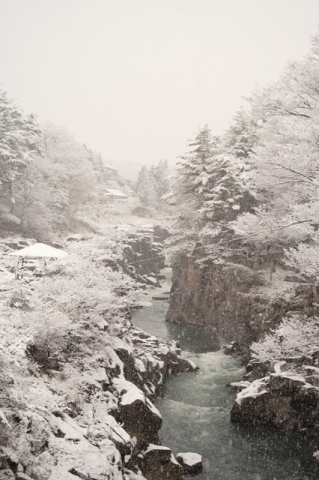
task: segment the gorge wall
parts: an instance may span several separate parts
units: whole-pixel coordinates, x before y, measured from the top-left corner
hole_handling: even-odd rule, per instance
[[[283,316],[298,312],[310,315],[316,314],[317,310],[316,303],[318,295],[315,285],[303,282],[292,272],[286,270],[281,266],[277,266],[276,271],[271,272],[268,264],[260,265],[258,272],[244,265],[236,263],[207,264],[202,268],[198,262],[200,257],[181,255],[173,261],[173,274],[170,305],[166,320],[173,323],[184,323],[197,326],[204,327],[209,335],[220,344],[236,341],[242,354],[249,356],[249,345],[254,341],[258,341],[265,333],[278,326]]]

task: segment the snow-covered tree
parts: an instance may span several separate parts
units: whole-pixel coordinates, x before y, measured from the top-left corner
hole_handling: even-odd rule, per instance
[[[166,160],[160,160],[156,166],[151,166],[149,172],[151,178],[154,184],[156,195],[156,203],[159,207],[163,202],[163,197],[168,193],[170,189],[169,178],[169,171],[168,164]]]
[[[258,125],[251,112],[241,107],[234,116],[229,127],[224,136],[223,142],[228,152],[239,158],[248,158],[253,152],[258,140]]]
[[[25,167],[24,176],[24,181],[19,183],[17,187],[19,194],[14,207],[14,212],[21,220],[21,230],[41,240],[49,240],[55,232],[64,230],[69,227],[70,223],[75,217],[80,206],[86,203],[97,187],[98,179],[98,165],[93,164],[91,152],[72,137],[65,128],[60,128],[50,124],[43,127],[43,155],[35,157],[33,161]]]
[[[251,98],[251,114],[258,126],[258,141],[250,155],[250,160],[254,166],[251,185],[258,192],[259,208],[255,210],[253,215],[245,214],[234,222],[233,227],[235,232],[254,244],[280,245],[288,250],[288,261],[292,268],[295,260],[295,267],[300,269],[302,264],[305,271],[314,271],[313,265],[316,231],[319,224],[319,207],[318,192],[319,182],[318,139],[319,117],[319,36],[313,39],[311,53],[302,61],[289,64],[278,81],[254,92]],[[306,249],[308,249],[308,267],[304,263]],[[304,245],[293,250],[301,242],[307,241]]]
[[[93,166],[88,157],[88,153],[86,148],[74,139],[74,137],[63,127],[58,127],[52,124],[48,124],[44,129],[44,146],[45,160],[42,164],[46,166],[42,171],[47,184],[50,188],[52,193],[51,200],[52,204],[56,209],[65,211],[69,215],[74,215],[77,211],[80,205],[86,201],[87,197],[93,190],[97,181]]]
[[[246,185],[250,167],[247,161],[243,161],[241,157],[228,152],[221,138],[213,137],[208,127],[206,125],[196,136],[194,141],[190,143],[192,150],[182,157],[179,167],[179,174],[174,187],[177,203],[178,216],[176,224],[176,237],[184,243],[188,241],[190,250],[197,241],[209,246],[213,245],[215,251],[218,242],[228,223],[233,220],[243,211],[249,211],[253,208],[254,198],[249,192]]]
[[[12,101],[8,100],[6,93],[0,89],[0,221],[5,222],[10,220],[15,223],[19,223],[19,219],[12,213],[13,208],[17,199],[18,191],[24,180],[24,175],[26,168],[40,153],[40,138],[41,134],[40,129],[35,119],[34,115],[25,115]]]
[[[143,166],[139,172],[136,183],[136,190],[140,200],[143,206],[150,207],[155,207],[157,198],[156,189],[156,185],[149,171],[146,166]]]
[[[218,146],[219,140],[213,137],[211,131],[207,125],[199,130],[194,140],[189,143],[191,150],[181,157],[178,166],[178,175],[173,186],[173,191],[176,199],[179,218],[177,222],[178,228],[189,232],[198,233],[202,225],[199,212],[204,202],[204,192],[208,192],[210,188],[209,183],[209,171],[214,153],[218,152]]]
[[[313,349],[317,347],[319,339],[318,317],[308,317],[304,315],[296,315],[292,318],[285,317],[278,328],[274,331],[266,335],[265,338],[258,342],[254,342],[251,346],[252,357],[263,362],[269,361],[274,363],[285,360],[288,357],[292,357],[304,355],[308,355]]]

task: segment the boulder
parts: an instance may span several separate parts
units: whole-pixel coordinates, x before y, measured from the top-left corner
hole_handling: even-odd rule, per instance
[[[231,420],[233,423],[269,425],[286,431],[299,430],[319,432],[319,388],[309,383],[300,375],[284,372],[278,372],[262,379],[256,380],[238,394],[234,405],[231,411]]]
[[[190,475],[198,474],[202,472],[202,456],[199,454],[191,452],[186,452],[188,453],[178,453],[176,457],[177,460],[181,465],[183,469],[184,474],[192,474]]]
[[[120,414],[123,424],[124,429],[131,435],[148,442],[158,442],[158,430],[161,428],[162,422],[161,414],[143,392],[132,383],[123,378],[117,379],[113,379],[113,384],[121,396],[120,399]]]
[[[141,469],[148,480],[182,480],[183,476],[183,470],[180,464],[176,460],[170,449],[167,447],[150,443],[146,449],[142,453],[139,460]]]

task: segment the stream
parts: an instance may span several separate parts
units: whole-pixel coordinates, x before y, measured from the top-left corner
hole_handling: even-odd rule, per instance
[[[172,375],[165,382],[165,398],[156,400],[155,404],[162,414],[163,424],[160,434],[161,442],[172,449],[175,455],[180,452],[195,452],[203,455],[203,472],[195,477],[199,480],[306,480],[319,479],[319,469],[312,457],[313,452],[319,449],[319,440],[304,438],[300,435],[286,434],[271,429],[232,425],[229,421],[230,411],[236,396],[226,387],[226,383],[242,380],[244,370],[234,358],[227,356],[200,333],[200,329],[166,323],[165,318],[168,307],[168,301],[152,300],[152,296],[161,296],[170,289],[170,268],[161,271],[166,278],[161,288],[148,288],[144,299],[153,305],[134,311],[133,321],[136,326],[151,334],[167,339],[174,339],[180,342],[184,354],[199,366],[199,371],[184,374]]]

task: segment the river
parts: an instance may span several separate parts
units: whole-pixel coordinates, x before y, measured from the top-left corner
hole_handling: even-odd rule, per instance
[[[287,435],[270,429],[247,427],[232,425],[229,420],[230,412],[235,396],[225,384],[241,380],[244,370],[234,358],[225,355],[204,336],[199,336],[199,330],[164,322],[169,302],[161,300],[152,300],[153,296],[162,295],[170,289],[170,269],[165,269],[162,273],[167,277],[160,289],[149,288],[144,299],[153,305],[134,311],[133,321],[135,325],[151,334],[167,339],[179,340],[184,354],[191,359],[200,367],[196,372],[169,376],[166,382],[165,397],[154,402],[163,416],[163,426],[160,432],[160,438],[163,444],[169,446],[175,455],[180,452],[195,452],[203,455],[203,472],[195,477],[199,480],[307,480],[319,478],[319,468],[313,460],[312,453],[319,448],[319,441],[292,434]]]

